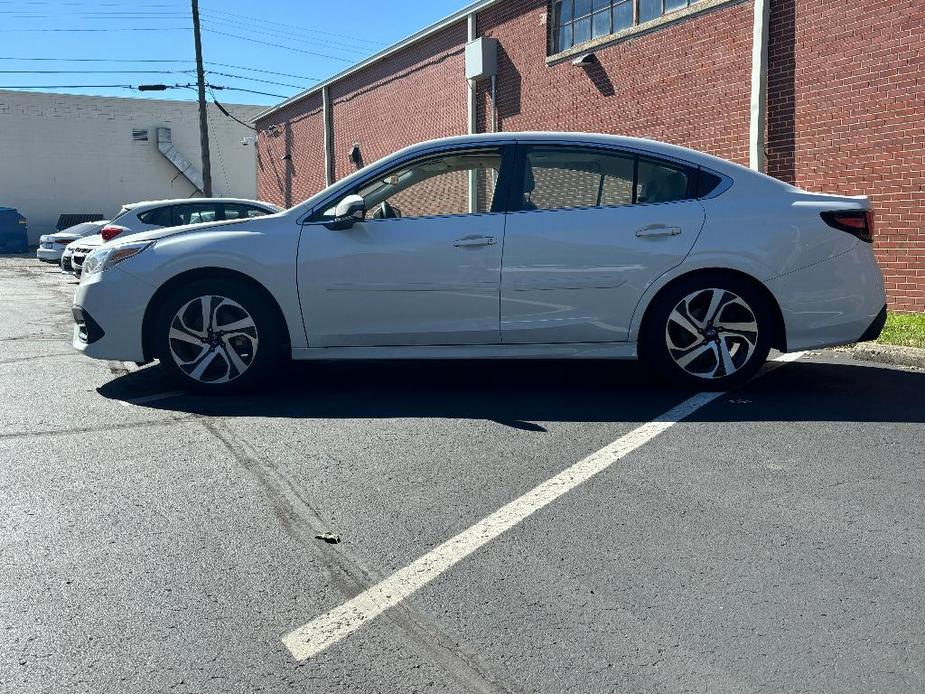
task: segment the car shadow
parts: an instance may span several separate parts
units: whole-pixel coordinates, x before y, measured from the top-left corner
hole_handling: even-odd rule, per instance
[[[684,400],[693,392],[659,386],[636,362],[576,361],[510,361],[296,362],[285,366],[274,383],[259,392],[229,397],[211,397],[188,392],[159,397],[171,388],[156,364],[116,378],[97,389],[102,396],[162,410],[210,416],[311,419],[455,418],[488,420],[531,431],[544,431],[541,422],[644,422]],[[848,361],[838,362],[800,361],[778,368],[727,394],[689,418],[694,421],[792,421],[925,422],[925,374]]]

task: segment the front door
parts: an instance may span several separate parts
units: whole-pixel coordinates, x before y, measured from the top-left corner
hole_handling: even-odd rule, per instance
[[[334,208],[321,212],[304,225],[299,246],[298,275],[299,293],[310,347],[493,344],[500,342],[500,280],[505,218],[500,191],[495,200],[503,157],[503,148],[491,147],[431,155],[366,180],[342,193],[362,195],[367,210],[365,219],[342,231],[329,228]]]
[[[696,170],[619,151],[581,147],[545,146],[525,147],[518,168],[518,190],[508,218],[505,237],[501,317],[503,343],[619,342],[627,340],[629,323],[644,290],[660,275],[681,263],[690,250],[704,223],[704,208],[694,197]]]

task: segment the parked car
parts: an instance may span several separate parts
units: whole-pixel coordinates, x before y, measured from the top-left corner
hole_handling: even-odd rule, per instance
[[[500,133],[443,139],[412,146],[356,172],[286,212],[268,217],[131,234],[90,253],[74,301],[74,347],[90,357],[140,362],[159,359],[166,372],[186,386],[218,394],[263,383],[283,359],[508,358],[640,358],[671,383],[703,389],[726,389],[754,375],[773,348],[794,351],[875,339],[886,321],[884,283],[872,251],[873,226],[868,198],[811,193],[727,161],[684,148],[643,139],[575,133]]]
[[[74,274],[80,276],[84,259],[89,252],[121,234],[206,222],[245,219],[277,213],[283,209],[271,204],[259,201],[233,198],[206,198],[148,201],[124,205],[116,216],[96,234],[81,239],[67,247],[68,261]]]
[[[80,223],[58,232],[40,236],[37,252],[37,259],[46,262],[59,263],[66,247],[71,243],[76,240],[99,233],[102,228],[108,224],[108,220]]]

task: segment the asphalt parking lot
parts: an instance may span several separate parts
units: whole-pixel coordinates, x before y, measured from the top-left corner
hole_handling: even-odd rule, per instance
[[[801,356],[653,431],[651,422],[695,395],[652,385],[634,363],[430,363],[293,365],[266,393],[222,400],[174,392],[153,365],[141,369],[86,359],[70,349],[70,301],[75,281],[30,258],[0,260],[0,554],[0,619],[5,647],[0,652],[0,691],[9,692],[922,692],[925,686],[925,372],[854,361],[837,351]],[[535,505],[507,512],[511,527],[456,554],[419,585],[403,581],[393,607],[348,628],[335,618],[339,637],[306,658],[282,638],[389,583],[390,577],[469,531],[516,499]],[[570,476],[574,465],[603,449],[607,460],[584,482]],[[568,485],[538,501],[531,491],[552,479]],[[341,536],[337,545],[315,538],[327,532]]]

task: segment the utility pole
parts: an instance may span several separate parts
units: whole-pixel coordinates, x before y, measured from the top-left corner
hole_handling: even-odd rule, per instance
[[[203,189],[204,197],[212,197],[212,184],[207,109],[205,95],[205,82],[200,31],[199,0],[191,0],[197,70],[199,112]]]

